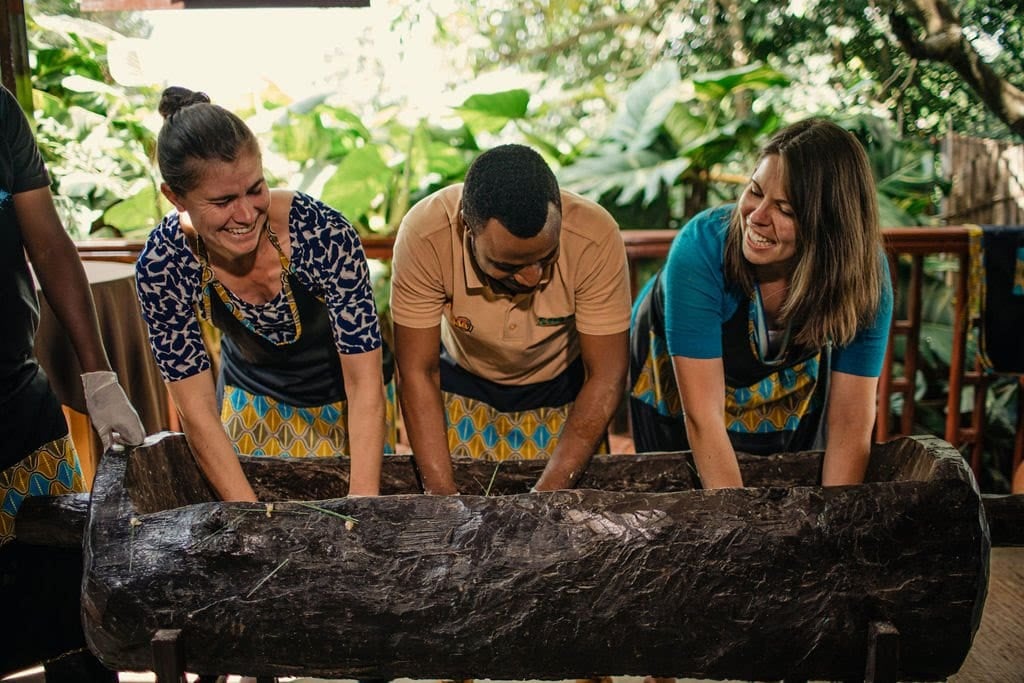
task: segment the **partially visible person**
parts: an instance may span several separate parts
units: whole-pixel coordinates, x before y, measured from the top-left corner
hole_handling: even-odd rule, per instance
[[[595,452],[606,443],[608,425],[625,387],[630,300],[627,263],[623,241],[614,219],[597,204],[559,188],[553,173],[539,153],[521,145],[503,145],[482,153],[471,165],[464,183],[445,188],[422,200],[406,215],[398,232],[394,251],[391,302],[404,422],[426,493],[457,494],[451,459],[452,455],[492,460],[548,458],[535,490],[571,488]]]
[[[0,675],[32,662],[20,661],[26,651],[49,650],[53,658],[74,649],[91,662],[78,678],[66,677],[62,680],[117,680],[87,653],[79,619],[80,552],[67,559],[15,544],[15,518],[25,498],[87,491],[78,457],[70,437],[62,408],[34,354],[34,340],[39,318],[38,301],[29,262],[52,310],[67,331],[80,362],[89,417],[107,451],[114,443],[137,445],[145,438],[144,428],[112,370],[104,349],[88,282],[76,250],[55,209],[47,171],[26,118],[13,95],[0,86],[0,308],[6,329],[0,337],[0,582],[0,603],[6,624]],[[60,679],[51,671],[47,681]],[[46,584],[35,578],[48,576]]]
[[[158,138],[158,161],[163,180],[161,190],[174,208],[152,232],[136,264],[137,287],[155,358],[181,416],[183,430],[200,467],[222,500],[255,501],[257,496],[243,472],[236,454],[294,457],[351,455],[350,495],[378,495],[385,440],[394,448],[394,422],[388,410],[382,337],[365,256],[355,228],[337,211],[301,192],[268,188],[257,139],[242,120],[201,93],[173,86],[163,92],[159,109],[165,120]],[[202,320],[221,330],[220,373],[215,379],[201,329]]]
[[[649,282],[636,301],[631,336],[631,418],[638,452],[691,449],[704,488],[743,486],[735,452],[758,454],[825,448],[822,485],[861,483],[868,463],[875,417],[877,380],[884,358],[892,312],[891,282],[881,240],[875,185],[864,149],[853,135],[829,121],[809,118],[780,130],[767,142],[754,171],[737,204],[708,210],[694,217],[677,235],[663,269]]]

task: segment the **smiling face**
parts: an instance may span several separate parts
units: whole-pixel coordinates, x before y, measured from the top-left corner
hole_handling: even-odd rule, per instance
[[[552,203],[544,226],[534,237],[524,238],[513,235],[498,219],[491,219],[480,229],[470,229],[470,251],[478,270],[491,289],[497,293],[512,295],[525,293],[535,290],[542,282],[559,256],[561,213]]]
[[[196,187],[181,196],[165,185],[161,189],[182,216],[183,224],[191,226],[202,239],[211,256],[220,260],[231,261],[253,254],[257,249],[270,206],[270,191],[265,181],[260,154],[254,150],[244,150],[231,162],[216,160],[197,160],[199,182]]]
[[[739,201],[739,211],[742,221],[742,249],[744,257],[759,270],[767,269],[774,270],[788,266],[797,253],[797,221],[785,187],[785,170],[782,158],[775,153],[764,157],[755,170]]]

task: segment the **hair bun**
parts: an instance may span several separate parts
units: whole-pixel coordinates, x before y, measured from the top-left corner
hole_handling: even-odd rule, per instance
[[[162,94],[158,109],[159,112],[164,119],[168,119],[174,114],[186,107],[195,104],[212,102],[206,93],[197,91],[192,91],[186,88],[178,86],[172,86],[165,89]]]

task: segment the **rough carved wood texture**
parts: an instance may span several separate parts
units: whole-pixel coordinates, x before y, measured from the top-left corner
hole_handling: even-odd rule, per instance
[[[15,535],[20,543],[58,548],[81,549],[88,512],[89,493],[77,493],[54,496],[34,496],[24,499],[15,520]]]
[[[212,502],[181,436],[161,436],[126,455],[108,452],[97,474],[86,538],[83,618],[90,646],[108,666],[121,670],[151,668],[151,638],[160,629],[182,629],[188,670],[325,677],[551,679],[643,674],[758,680],[863,678],[872,622],[889,622],[899,633],[900,679],[939,680],[959,670],[980,620],[988,578],[989,538],[978,490],[960,454],[938,438],[906,438],[874,447],[867,485],[826,489],[812,485],[820,468],[820,452],[740,459],[749,489],[697,491],[687,454],[596,457],[580,490],[524,494],[539,471],[539,463],[456,463],[459,478],[503,495],[415,496],[415,474],[409,458],[388,458],[385,497],[346,499],[344,461],[245,460],[262,497],[299,500],[265,505]]]
[[[1024,546],[1024,493],[1014,495],[983,495],[982,500],[990,530],[993,546]]]

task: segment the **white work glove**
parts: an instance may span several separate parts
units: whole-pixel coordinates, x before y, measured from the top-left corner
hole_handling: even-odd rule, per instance
[[[82,375],[87,411],[92,423],[100,438],[105,453],[113,443],[132,445],[141,444],[145,437],[145,430],[137,413],[129,401],[114,372],[108,371],[87,372]]]

